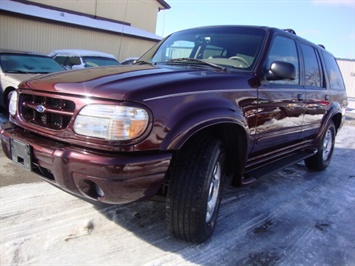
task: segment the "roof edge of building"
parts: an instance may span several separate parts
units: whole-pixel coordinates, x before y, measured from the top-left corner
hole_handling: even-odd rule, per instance
[[[163,6],[163,9],[170,9],[171,7],[166,1],[162,0],[157,0],[157,2]]]

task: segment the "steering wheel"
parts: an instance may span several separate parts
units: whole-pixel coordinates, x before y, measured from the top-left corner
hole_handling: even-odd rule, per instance
[[[238,56],[231,56],[233,57],[229,57],[229,59],[236,60],[240,62],[241,63],[238,67],[246,68],[249,67],[249,63],[243,58]]]

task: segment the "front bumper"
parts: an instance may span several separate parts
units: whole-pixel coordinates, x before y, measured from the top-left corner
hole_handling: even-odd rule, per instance
[[[0,137],[4,154],[10,159],[31,171],[35,172],[47,181],[70,193],[103,202],[113,204],[126,203],[149,198],[155,195],[159,189],[169,165],[172,155],[171,153],[164,153],[158,152],[145,154],[132,152],[128,153],[119,153],[103,152],[89,149],[82,147],[78,147],[33,134],[11,123],[4,123],[1,127]]]

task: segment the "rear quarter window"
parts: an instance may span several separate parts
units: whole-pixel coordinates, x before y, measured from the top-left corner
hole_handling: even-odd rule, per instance
[[[326,72],[328,77],[328,81],[330,89],[337,90],[345,90],[345,86],[342,77],[341,73],[335,58],[331,55],[327,53],[323,52],[323,57],[325,62]]]

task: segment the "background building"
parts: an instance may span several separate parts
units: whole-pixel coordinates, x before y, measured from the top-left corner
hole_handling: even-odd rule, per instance
[[[67,1],[55,0],[0,0],[0,49],[10,49],[32,51],[48,54],[53,50],[60,49],[81,49],[96,50],[112,54],[120,61],[130,57],[139,57],[162,38],[155,34],[157,19],[157,12],[171,8],[164,0],[71,0]],[[355,108],[355,60],[337,59],[346,86],[349,99],[349,107]]]
[[[345,59],[337,59],[338,64],[342,74],[346,88],[348,99],[348,107],[354,109],[355,109],[355,60]]]
[[[141,1],[131,0],[110,1],[104,0],[86,0],[64,1],[36,0],[0,0],[0,48],[33,51],[47,54],[56,49],[80,49],[97,50],[115,55],[120,62],[128,57],[141,55],[162,38],[155,33],[157,18],[157,12],[171,8],[164,0],[145,0]]]

